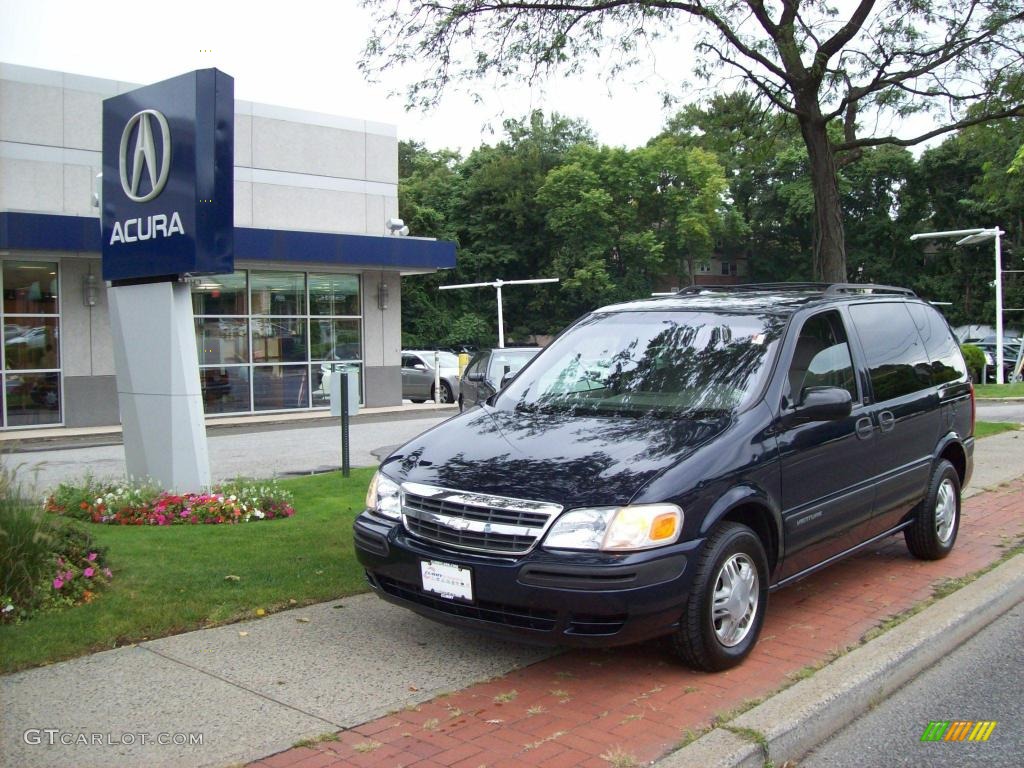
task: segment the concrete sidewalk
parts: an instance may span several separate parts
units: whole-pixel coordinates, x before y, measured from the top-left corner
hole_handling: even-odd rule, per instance
[[[606,765],[616,752],[651,761],[679,742],[686,728],[704,728],[715,715],[771,691],[804,666],[825,661],[833,649],[854,643],[868,628],[927,597],[936,579],[967,574],[997,558],[1005,539],[1022,533],[1021,483],[967,501],[959,545],[947,560],[924,564],[911,559],[895,538],[773,596],[764,635],[751,660],[726,674],[702,675],[680,667],[659,642],[604,652],[570,652],[545,660],[552,652],[497,642],[440,626],[366,595],[281,613],[263,619],[166,638],[0,678],[0,766],[133,766],[224,765],[271,755],[303,739],[346,730],[317,748],[291,749],[260,762],[269,766],[346,764],[429,765],[505,761],[507,765]],[[1009,432],[978,442],[972,495],[1012,479],[1024,469],[1024,437]],[[202,745],[142,744],[162,734],[202,734]],[[27,729],[57,729],[54,746],[46,745],[47,733],[24,735]]]

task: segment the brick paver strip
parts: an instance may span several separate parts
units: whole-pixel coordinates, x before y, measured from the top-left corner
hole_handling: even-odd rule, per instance
[[[687,731],[703,729],[717,716],[774,691],[805,666],[826,662],[832,653],[857,643],[866,631],[931,596],[936,582],[969,574],[994,562],[1024,531],[1024,478],[965,501],[957,545],[950,557],[933,563],[914,560],[899,535],[772,596],[759,645],[740,667],[721,674],[696,673],[677,663],[664,641],[604,651],[571,651],[534,665],[339,733],[337,740],[279,753],[251,765],[290,768],[341,766],[491,767],[524,766],[608,768],[615,756],[641,764],[659,758],[679,743]]]

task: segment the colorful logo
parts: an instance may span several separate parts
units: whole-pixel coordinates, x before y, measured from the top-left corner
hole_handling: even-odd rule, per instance
[[[925,729],[920,740],[924,742],[953,741],[966,741],[983,742],[988,740],[997,724],[997,721],[931,721]]]

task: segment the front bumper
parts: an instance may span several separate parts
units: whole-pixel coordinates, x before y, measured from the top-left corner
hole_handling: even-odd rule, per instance
[[[693,558],[704,540],[687,541],[659,549],[626,554],[534,551],[519,557],[477,554],[452,549],[411,536],[400,523],[386,521],[364,512],[354,522],[354,539],[357,556],[373,589],[384,599],[441,622],[538,644],[601,647],[628,644],[670,633],[678,625],[692,581]],[[473,602],[445,598],[422,589],[421,562],[425,560],[443,561],[472,570]]]

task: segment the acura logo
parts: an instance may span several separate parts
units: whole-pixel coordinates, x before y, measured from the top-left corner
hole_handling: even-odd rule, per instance
[[[170,132],[167,120],[162,113],[153,109],[146,109],[135,114],[128,120],[121,138],[119,156],[119,169],[121,185],[127,197],[134,202],[143,203],[155,199],[161,192],[166,184],[170,172],[171,154]],[[162,151],[159,156],[159,168],[157,168],[158,157],[154,137],[154,120],[160,133]],[[149,180],[149,191],[140,195],[140,183],[144,166]],[[135,139],[131,163],[129,163],[129,144],[134,131]]]

